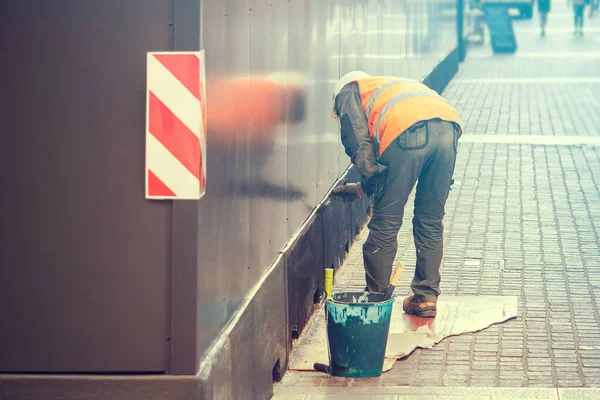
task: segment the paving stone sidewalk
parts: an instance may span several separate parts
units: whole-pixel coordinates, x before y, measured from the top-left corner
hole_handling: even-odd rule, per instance
[[[448,201],[445,221],[445,253],[441,288],[443,293],[457,295],[493,294],[519,296],[519,318],[480,332],[447,339],[430,350],[418,350],[381,377],[359,380],[328,377],[321,373],[288,372],[281,386],[397,386],[404,385],[430,387],[600,387],[600,147],[569,144],[568,138],[560,145],[536,144],[505,144],[495,142],[494,135],[600,136],[600,53],[595,54],[599,37],[590,39],[589,47],[577,42],[578,55],[566,57],[559,52],[570,52],[570,48],[541,48],[539,57],[521,56],[487,57],[485,48],[472,53],[443,95],[458,109],[466,125],[464,141],[460,145],[453,190]],[[396,293],[407,294],[414,270],[415,258],[411,229],[412,203],[410,199],[400,231],[398,257],[407,264]],[[364,288],[361,246],[369,232],[365,229],[351,250],[336,283],[340,290]],[[489,141],[469,143],[468,135],[489,135]],[[532,49],[537,38],[529,34],[523,41]],[[565,38],[561,45],[569,46]]]

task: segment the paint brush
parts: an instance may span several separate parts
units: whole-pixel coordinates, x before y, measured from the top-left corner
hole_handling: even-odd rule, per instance
[[[395,271],[392,276],[390,280],[390,283],[387,289],[385,290],[384,295],[384,300],[386,300],[390,299],[393,294],[395,288],[401,274],[404,268],[404,265],[402,261],[400,261],[397,266]]]

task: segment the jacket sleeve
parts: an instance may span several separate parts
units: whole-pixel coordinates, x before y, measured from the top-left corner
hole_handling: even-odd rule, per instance
[[[358,86],[355,82],[345,86],[336,97],[335,102],[335,110],[340,119],[341,129],[341,140],[347,154],[351,159],[352,163],[357,167],[362,177],[363,188],[368,194],[369,188],[364,187],[365,185],[369,186],[373,181],[373,177],[384,171],[387,168],[377,162],[377,147],[371,137],[368,129],[366,117],[362,107]]]

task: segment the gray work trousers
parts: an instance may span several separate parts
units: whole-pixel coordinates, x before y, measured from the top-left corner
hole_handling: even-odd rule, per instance
[[[374,198],[373,215],[368,225],[370,233],[363,247],[363,254],[367,285],[367,289],[372,292],[383,292],[388,286],[397,250],[397,235],[402,223],[405,205],[412,190],[418,180],[414,206],[413,233],[417,258],[415,273],[411,286],[413,292],[419,301],[435,301],[440,293],[440,267],[443,249],[443,226],[442,222],[445,212],[445,205],[450,189],[456,159],[457,137],[454,124],[436,119],[419,123],[410,128],[393,141],[381,156],[379,162],[387,167],[387,171],[379,178]]]

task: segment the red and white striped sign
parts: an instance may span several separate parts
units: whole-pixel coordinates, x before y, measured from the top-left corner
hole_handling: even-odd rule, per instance
[[[206,186],[206,120],[204,51],[198,52],[152,52],[147,54],[146,173],[146,199],[199,199],[204,195]]]

